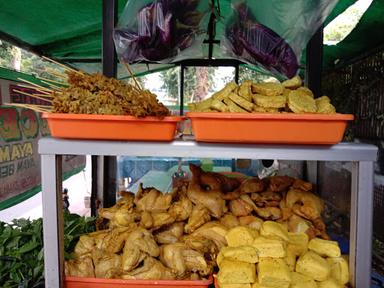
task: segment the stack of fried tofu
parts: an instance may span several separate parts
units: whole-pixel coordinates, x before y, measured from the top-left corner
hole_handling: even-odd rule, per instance
[[[244,81],[239,87],[235,82],[230,82],[221,90],[215,93],[209,98],[197,103],[189,103],[189,112],[224,112],[247,113],[278,113],[282,112],[305,113],[312,113],[331,114],[336,113],[336,108],[331,104],[330,97],[324,96],[315,99],[311,90],[302,86],[302,80],[298,75],[293,78],[285,81],[281,83],[277,82],[271,83],[254,83],[250,80]]]
[[[282,225],[273,221],[265,221],[259,230],[243,227],[235,227],[226,234],[227,247],[222,248],[216,259],[219,269],[217,276],[218,283],[220,288],[316,288],[320,287],[335,288],[343,288],[349,281],[348,261],[341,254],[340,249],[337,242],[315,238],[310,241],[306,233],[291,233]]]

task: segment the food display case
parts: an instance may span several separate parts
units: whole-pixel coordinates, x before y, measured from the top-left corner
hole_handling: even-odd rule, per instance
[[[160,142],[93,141],[46,138],[39,141],[39,152],[42,158],[42,181],[43,199],[46,287],[64,287],[63,265],[64,261],[61,197],[61,155],[94,155],[117,156],[121,155],[132,156],[212,158],[216,157],[229,158],[294,160],[308,161],[311,165],[317,161],[324,161],[349,162],[351,166],[350,201],[349,261],[350,271],[350,283],[352,287],[369,287],[370,280],[371,264],[372,209],[373,197],[373,169],[377,154],[377,148],[373,145],[353,143],[342,143],[330,146],[312,145],[280,145],[236,144],[200,143],[189,140],[177,140],[168,143]]]

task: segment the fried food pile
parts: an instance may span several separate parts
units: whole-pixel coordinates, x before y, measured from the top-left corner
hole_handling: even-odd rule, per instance
[[[136,87],[113,78],[108,78],[100,74],[88,74],[76,72],[67,72],[69,87],[53,92],[53,113],[60,113],[89,114],[118,115],[131,115],[137,117],[155,116],[161,118],[170,115],[170,110],[157,100],[156,95],[147,90],[142,90]]]
[[[121,192],[121,199],[112,207],[99,209],[99,231],[81,236],[73,254],[74,258],[65,263],[66,276],[135,279],[200,279],[205,278],[216,269],[216,259],[220,251],[227,246],[245,245],[261,233],[267,237],[274,234],[274,226],[269,227],[270,223],[276,224],[288,240],[288,235],[300,235],[309,239],[317,237],[329,239],[321,215],[324,205],[321,199],[312,192],[312,184],[301,180],[283,176],[275,176],[263,179],[255,178],[240,179],[227,177],[219,173],[203,171],[199,166],[189,164],[193,176],[191,180],[183,182],[170,193],[163,193],[154,188],[145,188],[141,185],[136,195],[130,192]],[[248,257],[255,260],[261,254],[251,252]],[[231,229],[235,227],[248,230],[239,233]],[[278,255],[283,255],[285,247],[282,246]],[[243,251],[249,251],[246,246]]]
[[[337,242],[315,238],[310,240],[306,233],[288,232],[288,228],[279,223],[271,221],[265,221],[259,230],[239,226],[231,229],[225,236],[228,246],[222,248],[217,258],[217,262],[219,269],[217,276],[219,288],[232,288],[237,287],[248,288],[257,287],[280,288],[315,288],[319,287],[336,288],[343,288],[349,281],[349,275],[348,260],[342,256]]]
[[[197,103],[189,103],[189,112],[226,112],[249,113],[285,113],[289,112],[298,113],[311,113],[332,114],[336,113],[336,109],[331,103],[329,97],[323,96],[315,99],[311,90],[302,86],[302,80],[298,75],[293,78],[280,83],[254,83],[250,80],[244,81],[239,87],[235,82],[230,82],[221,90],[215,93],[209,98]]]

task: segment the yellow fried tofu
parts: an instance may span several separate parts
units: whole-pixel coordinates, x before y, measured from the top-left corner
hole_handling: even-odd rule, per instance
[[[207,109],[210,109],[211,104],[213,99],[211,98],[209,98],[199,102],[193,103],[194,111],[192,112],[200,112]]]
[[[238,95],[242,97],[249,102],[252,102],[252,93],[251,89],[252,81],[248,80],[246,80],[240,85],[238,91]]]
[[[220,252],[219,255],[221,252],[224,258],[229,260],[240,261],[250,263],[257,263],[258,261],[258,254],[256,248],[248,245],[249,246],[228,247],[223,247]]]
[[[323,258],[314,252],[313,251],[309,251],[304,254],[300,256],[296,263],[296,271],[302,274],[312,278],[317,281],[324,281],[329,278],[330,274],[330,268],[328,262]]]
[[[331,101],[329,97],[324,95],[324,96],[319,97],[315,99],[316,104],[320,102],[324,102],[331,103]]]
[[[242,226],[238,226],[229,230],[225,236],[225,238],[227,241],[229,247],[234,247],[252,245],[254,241],[255,238],[258,237],[258,231],[254,229]]]
[[[297,92],[297,90],[296,90],[289,92],[287,104],[288,102],[288,107],[295,113],[315,113],[317,110],[317,108],[315,100],[311,97],[307,95],[301,95],[303,94]]]
[[[221,288],[251,288],[251,284],[247,283],[248,284],[225,284],[218,281],[218,287]]]
[[[222,252],[220,251],[217,256],[216,259],[217,266],[220,268],[222,261],[225,259]]]
[[[236,113],[249,113],[248,111],[242,108],[235,103],[230,99],[228,98],[226,98],[222,101],[228,106],[229,112]]]
[[[342,288],[346,287],[342,284],[340,284],[335,280],[331,278],[324,281],[323,281],[316,283],[319,285],[316,287],[321,288]]]
[[[326,114],[332,114],[336,113],[336,109],[331,103],[323,101],[319,101],[321,102],[316,102],[317,108],[317,113]]]
[[[258,264],[257,270],[258,276],[258,283],[264,286],[272,288],[287,288],[290,286],[291,278],[291,273],[289,269],[284,260],[276,258],[262,258]]]
[[[226,98],[227,98],[228,95],[238,87],[238,85],[234,82],[229,82],[224,88],[219,91],[215,93],[211,96],[212,99],[220,101]]]
[[[336,257],[334,258],[327,258],[327,261],[330,267],[331,271],[331,277],[336,280],[339,284],[346,285],[349,281],[349,266],[347,261],[342,257]]]
[[[252,97],[254,103],[259,106],[265,108],[284,108],[286,104],[287,99],[286,96],[282,95],[276,96],[266,96],[259,94],[253,94]]]
[[[256,280],[256,265],[244,262],[229,260],[225,259],[221,261],[220,269],[217,276],[220,283],[225,284],[239,284],[254,283]]]
[[[280,83],[254,83],[251,85],[251,89],[254,94],[259,94],[269,96],[277,96],[283,94],[284,88],[284,86]]]
[[[298,75],[297,75],[292,78],[284,81],[283,80],[282,84],[285,88],[294,89],[296,89],[302,86],[302,80],[300,76]]]
[[[315,252],[321,256],[328,257],[340,257],[341,253],[340,248],[337,241],[334,241],[326,240],[318,238],[313,238],[315,239],[310,240],[308,245],[308,249],[311,250]]]
[[[295,267],[296,267],[296,263],[297,257],[296,252],[292,245],[288,244],[286,250],[286,256],[284,259],[286,263],[290,270],[290,271],[294,271]]]
[[[210,108],[221,112],[228,112],[229,110],[227,106],[228,105],[226,105],[220,100],[213,100],[211,103]]]
[[[251,284],[251,288],[270,288],[268,287],[267,287],[258,283],[259,282],[254,282],[256,283]]]
[[[296,272],[292,272],[291,275],[291,284],[290,288],[317,288],[316,282],[311,278],[302,274]]]
[[[274,221],[265,221],[262,226],[260,230],[260,235],[265,237],[269,237],[273,238],[277,237],[279,239],[286,240],[284,241],[289,241],[289,237],[287,228],[280,224]]]
[[[312,97],[310,98],[314,98],[314,94],[313,93],[308,87],[303,86],[296,89],[296,91],[302,95],[306,95]]]
[[[253,108],[254,104],[237,95],[233,93],[230,93],[228,97],[235,103],[246,110],[250,112],[254,109]]]
[[[286,245],[284,241],[277,239],[271,239],[260,236],[254,240],[252,245],[256,248],[258,252],[259,258],[263,257],[263,258],[267,257],[274,258],[281,258],[286,257]]]
[[[260,113],[279,113],[279,109],[277,108],[267,108],[261,107],[257,105],[254,105],[253,110],[253,112]]]
[[[306,233],[300,233],[288,232],[289,242],[288,247],[289,245],[298,257],[306,252],[307,252],[308,248],[309,237],[308,236]]]

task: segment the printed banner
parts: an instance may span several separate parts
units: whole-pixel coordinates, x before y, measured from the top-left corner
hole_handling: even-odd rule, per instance
[[[0,210],[22,201],[40,191],[41,175],[40,155],[38,153],[38,140],[42,137],[50,135],[49,129],[45,120],[41,118],[41,114],[29,109],[2,106],[0,109]],[[70,173],[79,171],[85,167],[85,156],[67,156],[63,158],[63,173]],[[14,198],[29,192],[30,196],[20,197],[19,201],[15,201]],[[5,205],[5,201],[13,203]]]

